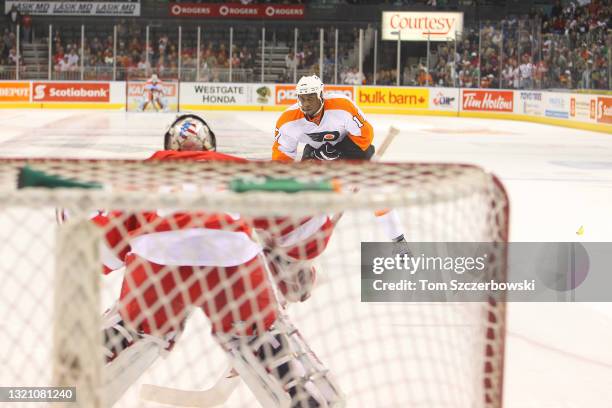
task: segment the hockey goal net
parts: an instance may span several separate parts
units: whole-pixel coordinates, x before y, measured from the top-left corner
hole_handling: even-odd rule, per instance
[[[193,279],[205,286],[194,290],[194,282],[171,267],[166,275],[145,271],[146,280],[137,284],[123,268],[103,276],[102,260],[109,235],[129,236],[129,217],[141,217],[147,211],[158,215],[182,213],[235,214],[220,218],[214,228],[228,233],[236,232],[235,218],[267,220],[281,229],[302,225],[306,217],[342,213],[323,253],[314,260],[318,272],[317,283],[308,300],[290,304],[284,312],[338,384],[349,407],[501,407],[502,401],[505,323],[505,306],[502,302],[456,303],[365,303],[360,301],[360,243],[388,240],[372,214],[382,208],[392,208],[398,213],[408,242],[464,241],[504,243],[508,237],[508,199],[497,178],[476,167],[450,164],[315,164],[109,161],[0,159],[0,189],[1,277],[0,293],[2,366],[0,384],[7,386],[76,386],[78,406],[89,407],[108,406],[110,396],[104,387],[111,381],[103,347],[103,313],[122,299],[119,307],[135,306],[141,312],[131,315],[133,326],[148,324],[151,331],[180,327],[184,330],[169,353],[153,362],[115,404],[120,407],[155,406],[140,400],[139,391],[142,383],[187,390],[208,390],[228,365],[227,355],[211,335],[211,327],[221,330],[229,316],[235,327],[241,320],[256,330],[275,302],[262,303],[251,295],[257,285],[252,282],[237,290],[231,277],[222,275],[217,286],[206,279],[211,270],[196,270]],[[331,176],[343,186],[339,192],[232,192],[228,187],[233,180],[246,176],[256,181],[269,176],[309,181]],[[53,176],[98,183],[103,189],[65,188],[40,188],[16,189],[17,171],[26,166]],[[252,391],[242,382],[231,392],[224,407],[258,407]],[[146,253],[173,255],[182,251],[171,238],[157,242]],[[241,253],[242,248],[228,247],[215,238],[202,244],[208,249],[217,248],[211,257]],[[505,246],[499,244],[492,273],[505,276]],[[95,225],[89,220],[101,210],[117,212],[109,223]],[[200,226],[174,220],[163,225],[164,232]],[[122,297],[126,285],[133,286],[129,298]],[[58,224],[56,209],[61,209],[65,219]],[[175,280],[168,291],[165,279]]]

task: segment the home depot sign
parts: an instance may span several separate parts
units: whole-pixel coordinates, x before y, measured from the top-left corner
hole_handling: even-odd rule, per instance
[[[445,41],[454,40],[457,32],[463,32],[463,13],[421,12],[382,12],[382,40],[393,40],[397,41],[399,37],[403,41]]]

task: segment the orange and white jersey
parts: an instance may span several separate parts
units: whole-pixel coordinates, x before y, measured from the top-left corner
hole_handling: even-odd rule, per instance
[[[160,81],[155,82],[155,84],[151,79],[147,80],[143,89],[143,94],[151,96],[149,95],[158,94],[163,95],[164,93],[163,83]]]
[[[348,137],[364,151],[371,145],[373,137],[373,129],[363,113],[352,101],[343,96],[335,95],[324,98],[324,105],[321,115],[310,120],[306,119],[298,104],[293,105],[282,113],[276,124],[275,133],[275,140],[272,151],[272,160],[287,161],[294,161],[297,155],[297,148],[300,143],[307,144],[316,149],[326,142],[334,145]]]

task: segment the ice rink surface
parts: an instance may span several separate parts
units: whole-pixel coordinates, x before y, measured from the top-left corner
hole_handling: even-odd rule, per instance
[[[477,119],[388,115],[368,115],[377,135],[374,143],[384,136],[390,124],[402,130],[385,155],[385,161],[457,162],[476,164],[497,174],[505,185],[511,201],[511,219],[510,236],[512,241],[612,241],[612,135],[522,122]],[[507,408],[597,408],[612,407],[612,304],[515,303],[509,305],[504,400]],[[65,157],[142,159],[161,148],[164,128],[174,114],[146,114],[100,111],[80,111],[0,110],[0,157]],[[257,159],[268,159],[277,112],[203,112],[217,136],[219,151]],[[576,234],[581,226],[584,234]]]

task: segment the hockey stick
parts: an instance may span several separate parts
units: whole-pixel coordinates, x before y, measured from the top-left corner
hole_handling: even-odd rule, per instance
[[[371,161],[376,162],[380,161],[383,156],[395,138],[400,132],[398,129],[393,126],[390,126],[387,134],[371,159]],[[332,215],[331,221],[335,226],[342,217],[343,212]]]
[[[140,398],[147,401],[178,406],[183,406],[207,408],[223,404],[227,401],[240,382],[240,377],[237,375],[232,375],[232,369],[229,365],[221,376],[214,385],[207,389],[194,391],[177,389],[149,384],[143,384],[141,388]],[[395,137],[399,134],[399,130],[395,127],[391,126],[371,161],[379,161],[385,153]],[[335,226],[343,216],[343,212],[332,215],[331,222]]]
[[[399,130],[391,125],[385,138],[376,151],[371,161],[379,161],[382,156],[383,156],[394,139],[399,133]]]
[[[226,402],[240,382],[240,377],[232,372],[231,366],[228,366],[221,377],[217,380],[215,384],[206,390],[200,390],[194,391],[177,389],[149,384],[143,384],[140,393],[140,398],[147,401],[177,406],[194,407],[212,407],[220,405]]]

